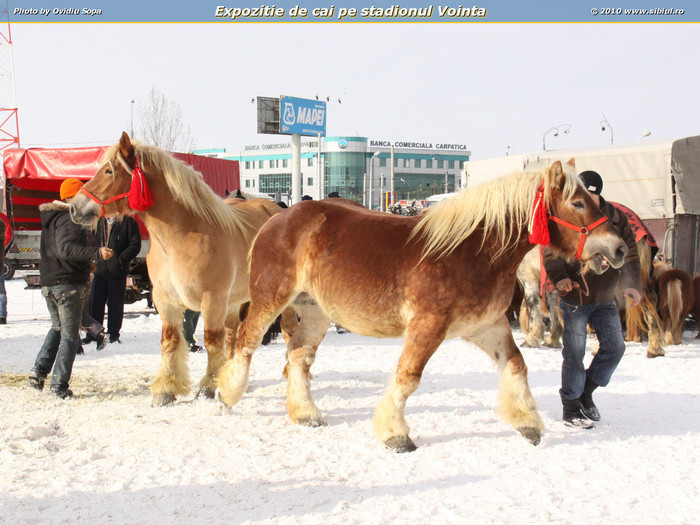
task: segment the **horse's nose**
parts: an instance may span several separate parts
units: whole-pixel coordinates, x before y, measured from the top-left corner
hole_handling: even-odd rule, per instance
[[[615,259],[621,261],[623,260],[626,255],[628,251],[627,246],[623,243],[621,243],[615,252]]]

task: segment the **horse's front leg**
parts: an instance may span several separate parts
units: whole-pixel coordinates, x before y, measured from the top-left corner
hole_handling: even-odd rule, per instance
[[[384,397],[376,409],[373,422],[376,437],[389,448],[397,452],[411,452],[417,448],[409,436],[410,429],[404,418],[405,407],[407,399],[419,386],[424,368],[445,337],[446,331],[446,323],[444,319],[434,316],[421,313],[416,315],[409,323],[405,334],[403,351],[399,359],[397,369],[391,381]]]
[[[152,399],[152,406],[161,406],[169,404],[175,401],[177,396],[189,393],[190,387],[189,373],[187,365],[187,349],[182,330],[183,314],[184,310],[163,300],[154,289],[154,299],[162,321],[161,352],[161,364],[158,372],[151,387]]]
[[[225,297],[215,297],[205,294],[201,304],[204,323],[204,342],[208,357],[207,367],[205,375],[200,379],[197,397],[214,398],[216,387],[215,382],[217,374],[225,362],[225,345],[227,330],[224,325],[229,327],[228,332],[238,325],[238,308],[233,308],[229,315],[227,310]]]
[[[482,348],[496,362],[501,375],[500,382],[499,405],[498,410],[502,417],[534,445],[539,444],[544,426],[537,410],[536,404],[529,388],[527,380],[527,369],[522,355],[514,341],[507,318],[503,316],[499,321],[477,337],[467,339]]]

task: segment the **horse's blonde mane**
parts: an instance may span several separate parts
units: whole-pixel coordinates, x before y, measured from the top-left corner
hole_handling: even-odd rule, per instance
[[[245,210],[225,204],[204,181],[202,175],[189,165],[175,158],[167,152],[155,146],[143,145],[137,140],[131,140],[145,176],[147,172],[151,175],[151,170],[156,170],[163,174],[164,180],[170,190],[175,201],[179,203],[192,213],[229,234],[242,234],[247,240],[249,224],[245,217]],[[120,153],[119,143],[108,148],[103,161],[115,161],[120,163],[127,171],[131,171]]]
[[[520,240],[529,219],[538,186],[547,179],[547,170],[520,172],[463,190],[453,197],[445,200],[428,211],[412,231],[411,236],[425,239],[423,258],[433,255],[439,257],[449,254],[477,230],[483,227],[484,232],[481,241],[482,248],[487,238],[493,235],[499,247],[494,256],[502,254],[505,250],[516,245]],[[563,190],[563,200],[570,200],[580,183],[569,167],[565,167],[565,182]],[[545,184],[545,201],[549,203],[549,195]]]

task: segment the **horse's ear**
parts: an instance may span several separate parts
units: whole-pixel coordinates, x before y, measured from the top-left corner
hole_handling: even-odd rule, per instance
[[[567,165],[572,166],[570,167],[575,167],[575,157],[572,157],[572,158],[568,160]]]
[[[565,177],[562,165],[560,161],[556,161],[550,166],[548,174],[548,180],[549,186],[551,190],[562,190],[564,186],[565,181]]]
[[[120,152],[123,157],[129,166],[133,168],[135,164],[136,159],[135,150],[132,144],[129,136],[126,132],[122,132],[119,143]]]

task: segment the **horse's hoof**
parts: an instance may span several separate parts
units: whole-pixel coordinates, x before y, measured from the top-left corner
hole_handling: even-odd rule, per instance
[[[328,425],[325,421],[319,418],[304,417],[297,420],[297,424],[306,426],[314,428],[322,427]]]
[[[532,427],[523,427],[517,429],[529,442],[536,446],[540,443],[541,439],[541,433],[539,429]]]
[[[407,436],[396,436],[389,439],[384,443],[386,447],[397,453],[414,452],[417,448],[413,441]]]
[[[197,399],[201,398],[206,399],[214,399],[216,391],[210,387],[200,387],[197,392],[195,398]]]
[[[559,342],[547,342],[547,340],[544,344],[545,347],[556,349],[562,348],[562,344]]]
[[[534,343],[531,341],[525,340],[521,345],[521,347],[526,348],[538,348],[539,346],[539,344],[538,343]]]
[[[652,358],[661,357],[665,356],[665,352],[663,351],[655,353],[653,353],[647,352],[646,356],[648,357],[646,358]]]
[[[164,393],[160,394],[153,395],[152,402],[152,407],[158,407],[168,405],[174,403],[176,400],[176,395],[169,393]]]

